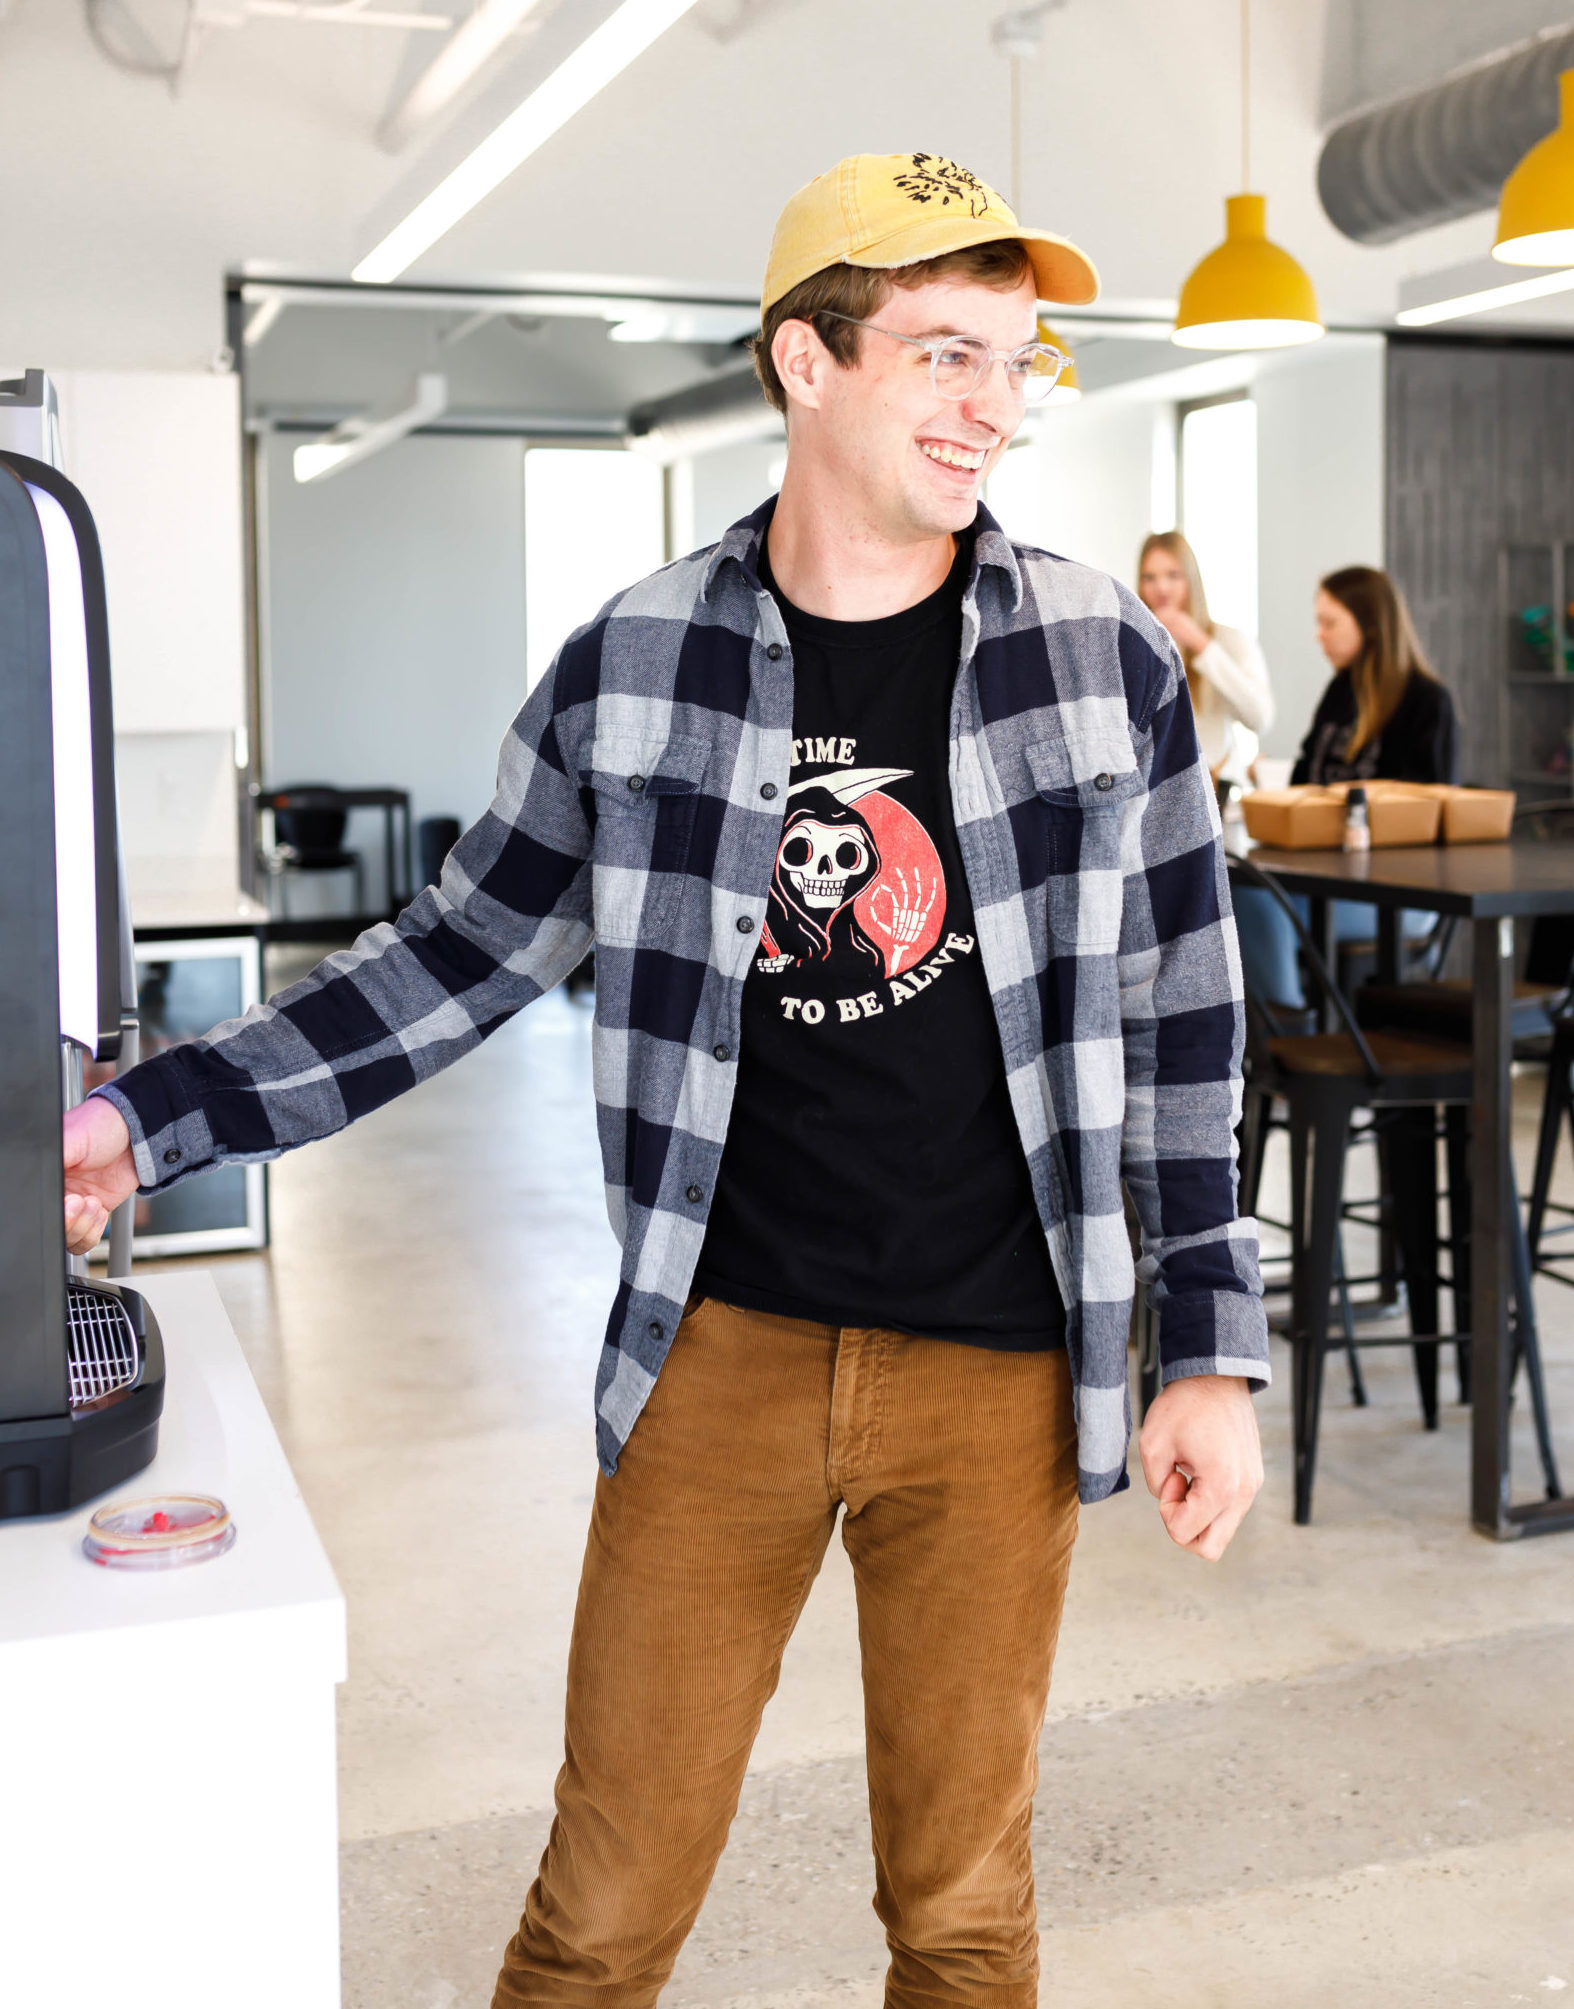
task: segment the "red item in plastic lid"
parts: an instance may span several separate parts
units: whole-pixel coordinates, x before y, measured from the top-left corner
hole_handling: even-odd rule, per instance
[[[171,1569],[223,1555],[236,1540],[236,1528],[224,1503],[213,1496],[175,1495],[141,1499],[103,1507],[93,1514],[81,1547],[90,1560],[104,1568],[140,1570]]]

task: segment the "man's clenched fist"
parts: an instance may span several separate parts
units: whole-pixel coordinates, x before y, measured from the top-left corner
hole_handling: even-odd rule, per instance
[[[85,1254],[101,1241],[110,1212],[137,1189],[138,1182],[125,1121],[112,1103],[101,1097],[93,1097],[64,1114],[65,1230],[67,1249],[74,1254]]]
[[[1208,1375],[1178,1379],[1167,1385],[1151,1405],[1140,1434],[1139,1449],[1149,1490],[1156,1497],[1166,1529],[1177,1544],[1208,1560],[1219,1561],[1264,1481],[1257,1422],[1247,1382],[1240,1378]]]

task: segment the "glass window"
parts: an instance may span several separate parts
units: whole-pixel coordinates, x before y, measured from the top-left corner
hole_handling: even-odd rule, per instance
[[[1196,554],[1213,618],[1253,635],[1258,631],[1257,465],[1256,408],[1249,396],[1183,409],[1180,443],[1181,526]]]
[[[524,518],[527,682],[533,688],[569,633],[590,619],[611,596],[659,567],[664,559],[662,468],[655,462],[632,452],[575,448],[532,449],[524,457],[525,505]]]

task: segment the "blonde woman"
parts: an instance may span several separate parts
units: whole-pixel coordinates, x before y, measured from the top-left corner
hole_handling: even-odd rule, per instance
[[[1217,780],[1243,781],[1257,750],[1257,739],[1271,724],[1275,711],[1263,651],[1250,635],[1211,620],[1197,560],[1190,544],[1178,530],[1151,534],[1144,542],[1139,559],[1138,594],[1175,640],[1185,666],[1203,759]]]

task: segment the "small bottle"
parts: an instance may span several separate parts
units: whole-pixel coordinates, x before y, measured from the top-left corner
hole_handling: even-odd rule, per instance
[[[1351,786],[1346,796],[1346,815],[1343,838],[1343,849],[1347,852],[1369,852],[1371,844],[1367,796],[1363,786]]]

